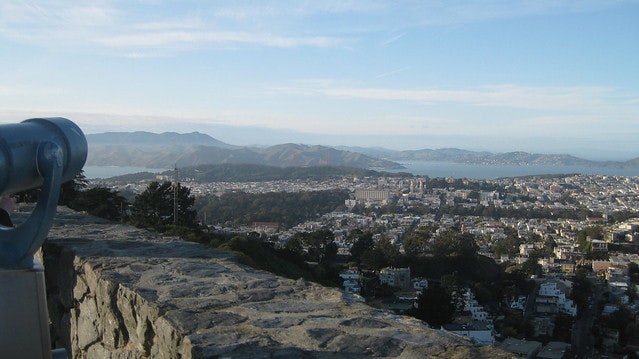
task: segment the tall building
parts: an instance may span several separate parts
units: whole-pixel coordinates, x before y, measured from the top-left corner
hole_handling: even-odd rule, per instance
[[[391,190],[363,189],[356,189],[355,194],[355,198],[357,201],[370,202],[376,202],[387,203],[391,197]]]

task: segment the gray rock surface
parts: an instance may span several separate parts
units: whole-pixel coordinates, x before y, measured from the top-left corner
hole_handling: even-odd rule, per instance
[[[129,226],[108,222],[60,207],[57,216],[43,249],[50,313],[54,330],[54,341],[68,350],[73,358],[351,358],[374,357],[423,358],[508,358],[508,354],[492,347],[475,347],[472,343],[441,331],[432,330],[414,318],[395,315],[369,307],[347,293],[301,280],[290,280],[238,264],[231,254],[172,238],[168,238]]]

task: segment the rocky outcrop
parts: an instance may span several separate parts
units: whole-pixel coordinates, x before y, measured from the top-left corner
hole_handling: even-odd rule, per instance
[[[342,291],[299,280],[286,279],[238,264],[232,254],[206,248],[197,244],[164,237],[132,227],[104,221],[60,208],[43,251],[54,343],[67,348],[71,358],[357,358],[361,357],[440,358],[508,358],[507,354],[495,348],[474,346],[466,340],[429,328],[416,319],[395,315],[369,307]]]

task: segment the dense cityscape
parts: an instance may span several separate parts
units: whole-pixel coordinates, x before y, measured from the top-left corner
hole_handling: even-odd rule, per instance
[[[306,255],[307,263],[320,265],[333,256],[341,269],[333,274],[335,283],[373,306],[423,319],[432,326],[467,337],[478,345],[495,345],[524,357],[550,358],[634,355],[639,342],[639,302],[637,298],[639,283],[639,177],[580,175],[562,175],[476,180],[381,174],[377,176],[349,176],[310,180],[283,180],[259,182],[204,182],[182,177],[180,185],[188,188],[196,203],[212,196],[218,198],[230,193],[310,193],[324,191],[345,191],[344,201],[333,210],[293,226],[270,220],[241,224],[213,223],[215,216],[205,214],[201,204],[198,209],[199,220],[212,232],[226,235],[251,234],[275,248],[296,250]],[[438,256],[468,258],[488,258],[501,272],[490,284],[455,267],[453,273],[437,274],[425,264]],[[425,307],[443,305],[430,298],[437,288],[444,288],[453,314],[441,321],[424,312]],[[144,192],[150,181],[131,182],[97,180],[91,183],[132,195]],[[451,253],[451,241],[443,252],[437,250],[442,237],[460,241],[470,252]],[[308,238],[323,231],[329,233],[327,242],[316,248]],[[357,257],[365,243],[381,252],[384,259],[375,259],[371,253]],[[157,175],[153,181],[171,181],[173,176]]]

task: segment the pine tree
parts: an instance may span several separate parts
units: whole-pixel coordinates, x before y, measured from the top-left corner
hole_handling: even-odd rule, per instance
[[[167,230],[170,226],[174,224],[174,186],[169,182],[165,182],[161,184],[158,182],[151,182],[144,192],[136,196],[131,209],[131,222],[135,225],[142,227],[155,229],[162,232]],[[186,187],[178,186],[179,189],[177,198],[178,206],[178,212],[177,226],[191,228],[198,228],[196,211],[192,209],[195,199],[190,193],[190,189]]]

